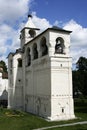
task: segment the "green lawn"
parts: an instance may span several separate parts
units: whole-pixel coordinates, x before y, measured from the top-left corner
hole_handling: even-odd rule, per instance
[[[78,116],[78,119],[76,120],[74,120],[71,122],[75,121],[73,122],[82,121],[87,121],[87,99],[76,99],[75,102],[75,114],[77,118]],[[83,124],[85,125],[80,125],[70,126],[57,128],[49,129],[50,130],[87,130],[87,124]],[[66,121],[65,120],[65,122],[66,122]]]
[[[75,103],[75,115],[79,118],[77,119],[68,121],[54,122],[48,122],[38,117],[28,113],[16,111],[9,110],[0,108],[0,130],[32,130],[32,129],[44,127],[49,126],[55,125],[68,123],[80,121],[85,121],[83,120],[87,121],[87,100],[76,100]],[[78,126],[73,126],[60,128],[50,129],[48,130],[87,130],[87,125],[76,125]]]

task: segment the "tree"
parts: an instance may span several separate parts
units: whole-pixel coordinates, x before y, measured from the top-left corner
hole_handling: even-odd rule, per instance
[[[85,96],[87,96],[87,58],[83,57],[80,57],[77,62],[76,64],[77,70],[73,71],[73,83],[74,93],[78,91],[80,92]]]
[[[7,68],[6,64],[2,59],[0,62],[0,66],[2,66],[4,72],[7,72]]]
[[[77,69],[80,71],[87,71],[87,58],[83,57],[80,57],[76,64]]]

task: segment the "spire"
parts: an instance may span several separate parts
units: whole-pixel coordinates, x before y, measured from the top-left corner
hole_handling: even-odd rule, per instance
[[[31,14],[28,14],[28,20],[26,24],[25,23],[25,27],[32,28],[36,28],[33,22],[32,23],[32,18],[33,18]]]
[[[29,17],[32,18],[32,15],[30,14],[28,14],[28,19]]]

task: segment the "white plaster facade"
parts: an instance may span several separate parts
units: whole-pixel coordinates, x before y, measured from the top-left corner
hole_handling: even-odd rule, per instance
[[[7,78],[3,78],[2,73],[2,71],[0,71],[0,100],[8,100],[8,79]]]
[[[17,53],[15,54],[11,53],[9,54],[8,65],[8,71],[9,69],[8,73],[9,77],[9,81],[8,96],[8,108],[11,108],[20,109],[18,108],[22,109],[23,107],[23,103],[21,102],[23,102],[22,98],[23,98],[22,92],[23,94],[23,89],[22,74],[22,68],[20,67],[18,67],[18,59],[21,59],[21,53]]]
[[[8,68],[9,84],[9,88],[8,93],[9,91],[8,106],[9,108],[22,109],[28,112],[32,113],[50,120],[62,120],[71,119],[75,118],[74,111],[74,107],[72,93],[72,59],[69,55],[70,39],[70,35],[71,31],[64,30],[60,28],[54,27],[46,29],[45,31],[38,35],[39,29],[35,27],[32,23],[32,19],[30,17],[25,27],[22,29],[21,34],[20,40],[21,42],[21,48],[14,53],[10,53],[8,57]],[[19,62],[20,59],[22,61],[22,65],[19,67],[20,60]]]

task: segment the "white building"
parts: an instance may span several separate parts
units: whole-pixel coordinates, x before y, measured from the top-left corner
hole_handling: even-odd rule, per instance
[[[8,100],[8,78],[7,73],[5,73],[4,74],[3,69],[0,65],[0,101],[3,100]]]
[[[72,63],[72,59],[69,55],[70,41],[70,35],[71,31],[64,30],[60,28],[56,27],[48,28],[43,32],[39,34],[39,30],[32,22],[32,18],[30,14],[27,22],[24,28],[21,30],[20,41],[21,44],[19,49],[17,49],[15,53],[10,53],[8,56],[8,67],[9,85],[8,96],[9,94],[8,101],[8,108],[21,109],[26,111],[32,113],[50,120],[62,120],[71,119],[75,118],[74,113],[74,107],[72,93],[72,69],[71,71]]]

